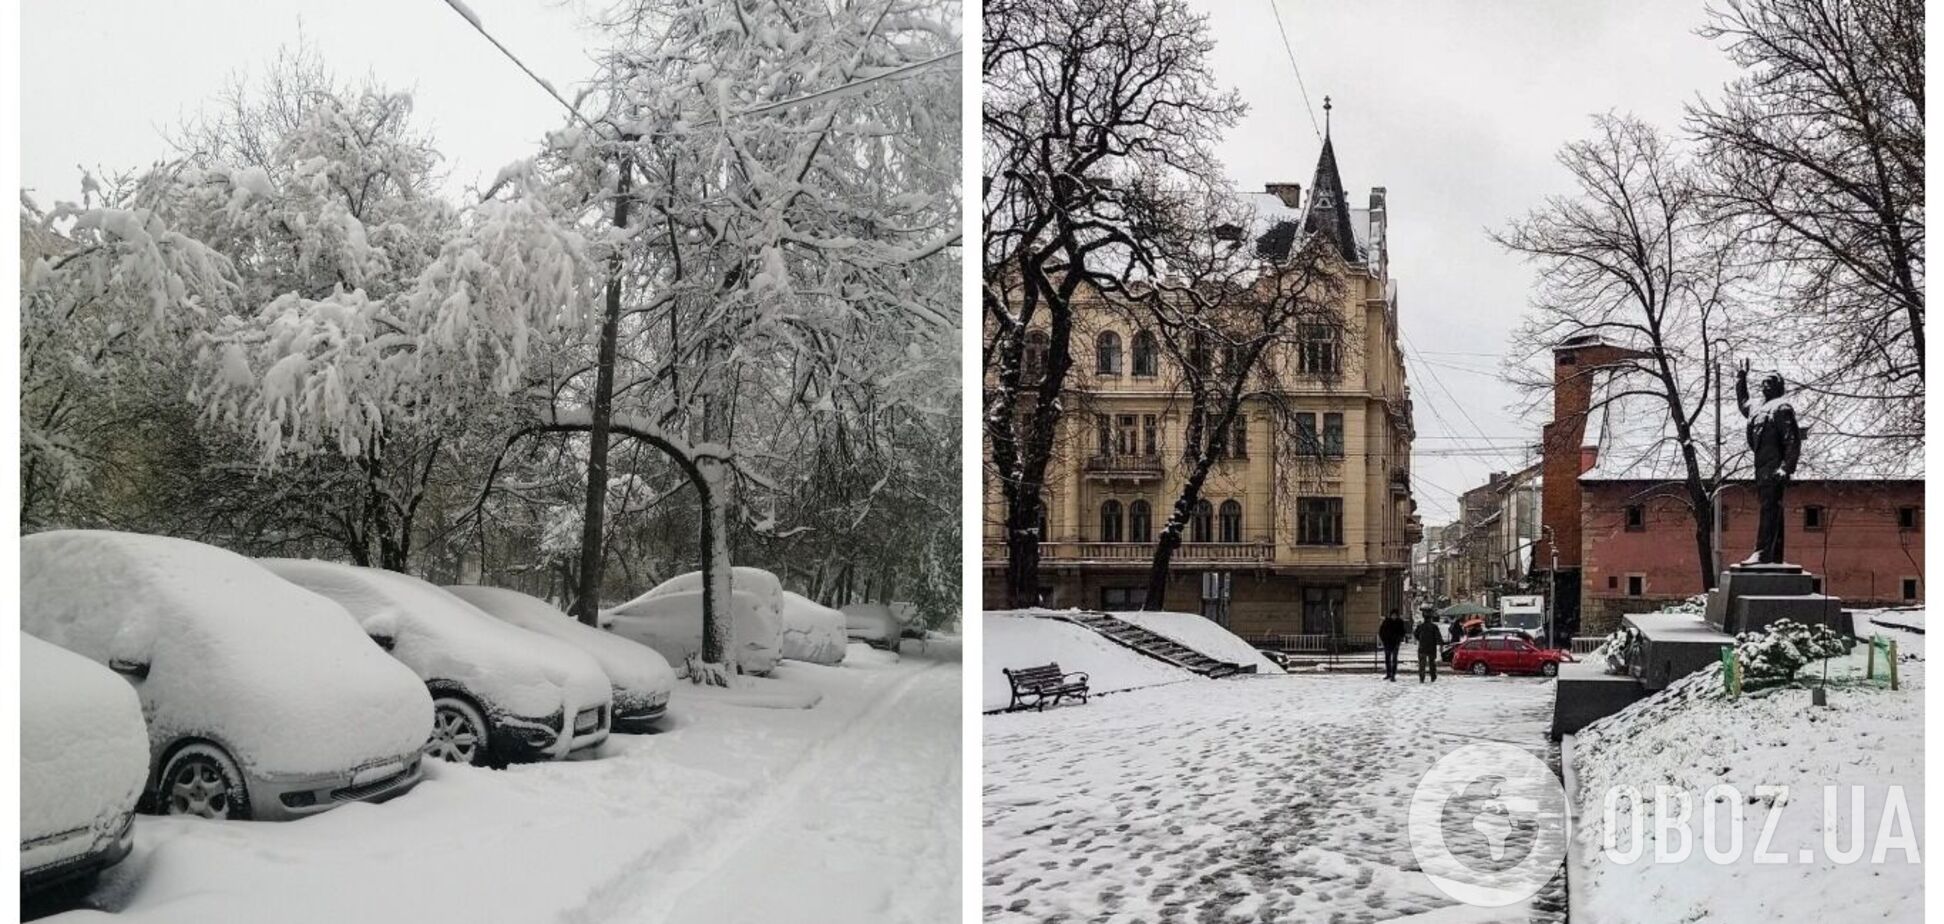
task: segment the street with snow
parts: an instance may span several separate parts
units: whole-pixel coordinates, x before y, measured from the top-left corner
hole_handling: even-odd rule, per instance
[[[730,692],[679,682],[660,734],[611,736],[589,759],[492,769],[427,762],[427,780],[402,797],[380,805],[350,804],[310,819],[279,823],[140,816],[133,855],[105,873],[86,908],[43,919],[52,922],[368,921],[679,922],[851,921],[926,922],[956,918],[959,900],[960,668],[956,638],[907,643],[901,656],[854,644],[839,667],[787,661],[772,678],[749,678]],[[813,708],[770,708],[814,699]]]

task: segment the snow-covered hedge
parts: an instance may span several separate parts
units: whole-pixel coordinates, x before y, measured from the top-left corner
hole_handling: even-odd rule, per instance
[[[1771,624],[1766,632],[1741,634],[1736,640],[1736,654],[1741,666],[1744,683],[1785,683],[1794,679],[1798,671],[1811,662],[1847,654],[1854,645],[1854,640],[1841,636],[1825,625],[1805,625],[1784,619]]]

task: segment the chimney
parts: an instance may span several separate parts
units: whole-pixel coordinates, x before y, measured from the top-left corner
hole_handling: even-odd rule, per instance
[[[1386,207],[1387,191],[1386,187],[1371,187],[1369,199],[1369,210],[1374,211],[1382,210]]]
[[[1277,196],[1289,209],[1301,209],[1301,188],[1299,183],[1267,183],[1264,187],[1267,193]]]

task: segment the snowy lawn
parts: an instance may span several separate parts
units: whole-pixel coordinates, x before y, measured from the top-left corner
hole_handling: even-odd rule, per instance
[[[1010,702],[1010,686],[1003,669],[1018,669],[1057,663],[1063,671],[1089,673],[1090,691],[1097,694],[1200,679],[1197,674],[1130,650],[1082,626],[1032,615],[1034,610],[1011,612],[986,612],[983,618],[984,661],[982,703],[985,710],[1004,709]]]
[[[1434,685],[1344,676],[1267,675],[1205,680],[1128,692],[1081,707],[985,717],[984,726],[984,910],[987,921],[1377,921],[1423,914],[1426,921],[1558,920],[1557,911],[1529,908],[1495,911],[1458,906],[1419,873],[1405,832],[1412,789],[1440,756],[1478,740],[1504,741],[1545,756],[1553,683],[1532,678],[1446,677]],[[1557,879],[1539,901],[1557,907]]]
[[[680,682],[661,735],[611,737],[592,760],[516,766],[505,771],[435,764],[419,788],[385,805],[354,804],[293,823],[209,822],[140,816],[133,856],[107,874],[90,902],[116,916],[78,910],[47,921],[211,922],[216,921],[602,922],[935,921],[958,918],[961,672],[956,645],[934,641],[926,651],[897,658],[854,645],[843,667],[785,662],[777,679],[824,694],[815,708],[756,708],[728,703]]]
[[[1820,661],[1803,669],[1798,685],[1749,693],[1734,701],[1721,696],[1720,668],[1711,668],[1580,732],[1571,742],[1578,823],[1574,846],[1574,920],[1592,922],[1685,922],[1711,918],[1805,924],[1833,920],[1916,921],[1922,918],[1922,867],[1895,846],[1896,813],[1887,808],[1899,786],[1921,858],[1923,823],[1923,634],[1902,627],[1924,627],[1921,610],[1858,611],[1858,632],[1896,638],[1900,656],[1900,691],[1863,681],[1865,648],[1831,661],[1829,708],[1812,708],[1807,680],[1820,676]],[[1679,802],[1670,800],[1666,816],[1652,810],[1656,785],[1674,787],[1692,797],[1687,858],[1657,863],[1657,847],[1677,851],[1682,835],[1656,836],[1656,822],[1679,815]],[[1628,786],[1646,796],[1646,811],[1620,799],[1612,827],[1620,858],[1607,851],[1606,793]],[[1720,783],[1739,793],[1743,818],[1736,826],[1727,803],[1705,798]],[[1836,786],[1834,842],[1825,841],[1825,786]],[[1831,847],[1846,853],[1857,843],[1851,825],[1861,822],[1863,855],[1845,864],[1829,856]],[[1722,863],[1707,857],[1704,839],[1710,814]],[[1636,827],[1640,832],[1641,856],[1626,862]],[[1788,786],[1786,799],[1757,791],[1763,786]],[[1852,786],[1863,796],[1863,813],[1851,812]],[[1732,851],[1731,833],[1739,828],[1740,850]],[[1872,863],[1872,853],[1882,847],[1885,863]],[[1771,859],[1756,860],[1757,846]]]

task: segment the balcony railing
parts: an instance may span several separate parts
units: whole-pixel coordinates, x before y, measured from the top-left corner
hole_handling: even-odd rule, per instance
[[[1161,457],[1157,454],[1095,454],[1085,461],[1084,468],[1087,475],[1107,478],[1160,479],[1163,470]]]
[[[1094,562],[1143,564],[1153,559],[1155,543],[1052,542],[1040,544],[1041,561],[1045,563],[1066,562]],[[1261,564],[1273,562],[1276,557],[1275,544],[1264,542],[1224,543],[1190,543],[1178,546],[1170,560],[1176,564]],[[1004,542],[988,539],[983,545],[987,563],[1004,562],[1006,553]]]

